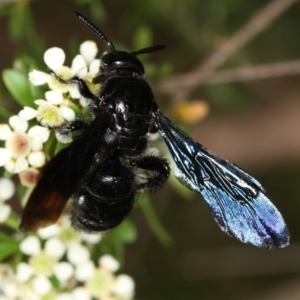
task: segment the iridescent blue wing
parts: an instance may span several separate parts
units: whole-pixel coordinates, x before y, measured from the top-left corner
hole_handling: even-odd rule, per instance
[[[190,189],[202,194],[206,202],[211,210],[216,221],[224,232],[235,237],[245,243],[249,243],[260,247],[274,248],[286,247],[289,243],[289,235],[287,227],[280,213],[266,196],[265,191],[259,182],[244,171],[232,163],[218,156],[193,140],[177,127],[167,118],[158,111],[156,114],[156,126],[167,145],[175,162],[175,175],[177,179]]]

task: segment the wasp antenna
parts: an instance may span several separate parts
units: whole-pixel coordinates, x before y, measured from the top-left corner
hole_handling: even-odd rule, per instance
[[[111,51],[112,52],[116,52],[116,50],[114,46],[97,27],[86,18],[82,15],[79,13],[75,11],[74,13],[79,20],[90,29],[106,43]]]
[[[144,54],[153,52],[161,50],[166,48],[166,46],[164,45],[155,45],[157,46],[153,46],[141,49],[137,51],[132,52],[131,54],[136,55]]]

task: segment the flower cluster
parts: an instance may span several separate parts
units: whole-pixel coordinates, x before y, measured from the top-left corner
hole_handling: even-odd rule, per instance
[[[101,240],[101,234],[92,234],[84,236],[74,231],[70,226],[68,219],[62,218],[59,223],[38,231],[37,236],[29,236],[22,240],[19,246],[21,252],[25,258],[17,267],[14,272],[8,264],[0,264],[0,292],[8,299],[75,299],[88,300],[92,299],[111,300],[128,300],[132,299],[134,292],[134,282],[132,278],[125,274],[116,275],[114,274],[119,268],[119,262],[110,255],[104,255],[99,258],[97,266],[90,258],[90,248]]]
[[[36,235],[16,232],[10,236],[3,234],[6,244],[12,241],[11,254],[6,256],[12,258],[14,246],[16,257],[15,262],[20,261],[13,269],[9,263],[0,263],[0,299],[25,299],[40,300],[53,299],[62,300],[66,299],[83,300],[95,299],[108,300],[131,300],[134,295],[134,281],[130,276],[123,274],[115,274],[119,268],[118,260],[109,255],[102,255],[96,263],[91,258],[91,253],[101,238],[101,234],[80,235],[72,229],[68,217],[62,216],[58,223],[38,231]],[[45,92],[45,99],[37,99],[30,105],[26,106],[16,115],[10,117],[7,124],[0,124],[0,141],[4,141],[0,149],[0,166],[6,170],[6,174],[18,174],[21,185],[27,188],[34,188],[41,168],[49,157],[48,152],[52,128],[56,128],[77,118],[75,112],[87,106],[89,100],[81,96],[76,85],[62,83],[49,73],[33,70],[29,75],[29,80],[35,85],[48,84],[49,90]],[[45,64],[60,78],[64,80],[77,76],[86,82],[91,92],[96,93],[101,86],[93,83],[93,79],[99,72],[100,60],[95,58],[98,51],[95,42],[87,41],[80,45],[80,53],[74,58],[70,67],[64,66],[65,54],[63,50],[57,47],[46,50],[44,57]],[[11,179],[5,178],[0,178],[0,223],[5,224],[13,229],[17,227],[16,215],[6,202],[12,197],[15,191],[15,187]],[[70,143],[72,138],[55,134],[57,142]]]

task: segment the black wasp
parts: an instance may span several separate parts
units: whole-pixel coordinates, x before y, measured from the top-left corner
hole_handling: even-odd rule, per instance
[[[169,177],[170,169],[166,160],[146,153],[150,133],[159,132],[166,143],[175,162],[175,174],[178,180],[189,188],[201,194],[210,208],[216,221],[224,232],[244,242],[257,246],[270,248],[287,246],[289,242],[289,234],[285,223],[280,213],[265,195],[265,191],[259,182],[234,164],[221,158],[190,138],[159,111],[151,89],[145,78],[143,65],[136,55],[153,52],[164,48],[164,46],[154,46],[134,52],[117,51],[100,30],[79,13],[74,14],[107,44],[109,52],[102,54],[99,74],[93,81],[103,84],[100,91],[97,95],[90,92],[85,82],[76,76],[68,80],[62,80],[52,70],[51,74],[60,82],[77,85],[81,95],[89,100],[91,117],[89,121],[77,119],[70,123],[52,129],[63,134],[76,133],[77,139],[56,155],[45,167],[41,176],[26,205],[20,227],[29,230],[35,230],[55,223],[72,195],[73,206],[71,220],[74,227],[87,232],[105,231],[118,226],[132,209],[137,192],[146,191],[155,191],[161,188]]]

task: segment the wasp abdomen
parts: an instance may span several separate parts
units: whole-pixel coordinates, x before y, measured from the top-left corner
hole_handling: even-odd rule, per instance
[[[134,187],[135,178],[133,173],[129,168],[122,165],[118,158],[113,158],[107,159],[98,167],[88,175],[78,192],[73,203],[74,207],[71,219],[72,219],[73,226],[84,231],[106,231],[120,224],[132,208],[136,191]]]

